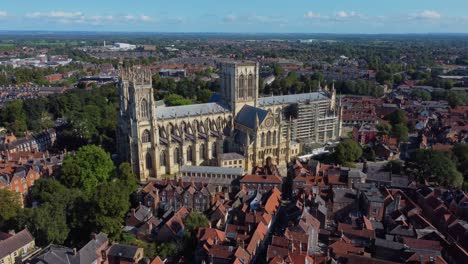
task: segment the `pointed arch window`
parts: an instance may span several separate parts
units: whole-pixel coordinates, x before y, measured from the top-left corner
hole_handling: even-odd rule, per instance
[[[248,79],[248,97],[253,97],[254,95],[254,87],[255,87],[253,75],[251,74],[249,74]]]
[[[265,135],[263,132],[261,135],[261,147],[264,147],[265,145]]]
[[[192,146],[189,146],[187,149],[187,161],[193,161],[193,150]]]
[[[212,145],[212,158],[216,158],[217,156],[217,145],[215,141]]]
[[[148,103],[146,99],[144,99],[141,101],[140,112],[140,116],[143,118],[148,118],[149,116],[149,108]]]
[[[271,145],[271,132],[269,131],[267,132],[266,141],[266,145],[269,146]]]
[[[151,135],[149,131],[150,130],[144,130],[142,136],[142,141],[143,143],[147,143],[151,142]]]
[[[238,98],[244,98],[245,95],[244,94],[246,84],[245,86],[245,80],[244,75],[240,75],[239,78],[239,82],[238,89],[239,93],[238,94]]]
[[[148,169],[152,169],[153,167],[152,157],[150,153],[147,153],[146,156],[146,168]]]
[[[201,144],[200,146],[199,153],[200,159],[203,159],[201,160],[205,159],[205,144]]]
[[[177,146],[174,150],[174,163],[176,164],[180,164],[181,162],[180,150]]]
[[[275,130],[273,133],[273,145],[276,145],[276,140],[277,134]]]
[[[162,166],[166,166],[166,162],[167,158],[166,160],[166,155],[165,151],[161,151],[160,154],[160,165]]]

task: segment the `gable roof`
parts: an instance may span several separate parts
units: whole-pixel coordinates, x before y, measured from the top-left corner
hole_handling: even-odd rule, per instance
[[[128,245],[119,244],[115,244],[110,247],[108,255],[110,256],[128,259],[134,259],[136,254],[137,254],[138,248],[139,247]]]
[[[259,121],[258,125],[260,125],[264,120],[268,114],[269,112],[266,110],[258,108],[248,105],[244,105],[242,109],[240,110],[235,119],[235,122],[246,127],[254,130],[257,129],[256,122],[256,121],[257,116]]]
[[[101,232],[88,242],[84,247],[79,250],[79,255],[80,263],[92,263],[99,258],[98,254],[95,252],[102,246],[106,243],[108,242],[108,238],[107,234]]]
[[[23,229],[23,230],[14,235],[11,236],[5,239],[0,241],[0,259],[2,259],[13,252],[17,250],[34,241],[34,239],[30,232],[27,229]]]

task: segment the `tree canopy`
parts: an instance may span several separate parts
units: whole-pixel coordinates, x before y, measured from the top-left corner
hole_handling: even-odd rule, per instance
[[[80,148],[75,155],[67,155],[63,162],[62,171],[60,178],[61,182],[70,188],[78,188],[83,190],[87,193],[91,193],[98,184],[107,182],[113,174],[115,169],[109,154],[104,151],[103,149],[93,145],[88,145]]]
[[[459,171],[457,171],[455,164],[448,157],[447,153],[441,151],[433,150],[417,149],[412,155],[407,163],[407,165],[415,174],[420,181],[426,180],[430,182],[435,182],[444,186],[458,188],[462,186],[463,182],[463,177]]]
[[[8,221],[13,218],[17,216],[18,212],[21,208],[20,199],[19,195],[17,193],[10,191],[6,189],[0,189],[0,223]]]
[[[333,154],[333,158],[336,163],[341,164],[345,164],[350,162],[354,162],[362,156],[362,149],[360,145],[356,142],[350,139],[346,139],[337,145]]]

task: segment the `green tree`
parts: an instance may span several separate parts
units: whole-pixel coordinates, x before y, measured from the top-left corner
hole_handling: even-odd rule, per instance
[[[119,180],[117,181],[111,182],[99,185],[96,189],[90,201],[91,207],[91,221],[96,229],[106,233],[115,238],[119,236],[123,224],[124,218],[130,207],[128,192],[122,191],[123,182]]]
[[[392,135],[396,137],[397,138],[399,142],[407,142],[408,140],[408,128],[405,124],[401,123],[397,124],[392,127]]]
[[[178,249],[176,244],[171,242],[167,243],[162,243],[156,246],[156,255],[164,259],[171,256],[175,256],[178,252]]]
[[[120,164],[117,176],[119,180],[121,180],[122,184],[125,188],[129,196],[131,194],[138,189],[138,184],[136,176],[132,171],[130,163],[126,162],[124,162]]]
[[[2,222],[3,223],[4,223],[16,217],[21,208],[20,199],[19,194],[5,189],[0,189],[0,227]]]
[[[18,135],[22,135],[27,129],[27,125],[26,114],[23,108],[23,102],[18,100],[8,101],[2,108],[2,110],[0,113],[0,117],[3,124],[7,129]]]
[[[202,103],[207,103],[211,97],[213,93],[211,90],[207,89],[201,89],[197,96],[197,100]]]
[[[404,110],[398,109],[386,116],[385,119],[389,121],[392,125],[399,124],[407,124],[406,113]]]
[[[99,147],[92,145],[88,145],[80,148],[75,155],[67,155],[64,160],[62,168],[62,173],[59,180],[68,187],[71,188],[79,188],[89,194],[101,183],[107,182],[113,174],[115,168],[109,154]]]
[[[362,156],[362,149],[359,144],[354,141],[350,139],[346,139],[337,145],[333,154],[333,159],[334,159],[336,163],[343,164],[351,162],[353,162]]]
[[[444,186],[458,188],[462,186],[463,182],[463,176],[457,170],[454,163],[448,157],[447,153],[440,151],[419,149],[414,152],[407,163],[407,167],[412,170],[420,181],[425,180],[438,183]]]
[[[193,234],[197,233],[199,228],[202,227],[209,227],[210,223],[208,219],[203,213],[196,211],[191,211],[189,215],[187,217],[185,221],[185,225],[188,231]]]
[[[25,209],[19,217],[19,225],[22,229],[26,225],[36,239],[36,243],[40,246],[45,246],[51,243],[58,244],[63,244],[67,238],[70,231],[67,225],[65,212],[64,208],[50,203],[46,203],[37,208],[31,209]]]
[[[189,99],[184,98],[180,95],[176,94],[170,94],[166,97],[166,101],[165,99],[167,105],[172,106],[187,105],[192,104],[192,101]]]
[[[278,77],[282,75],[283,74],[283,70],[281,66],[282,65],[280,65],[277,63],[276,62],[273,66],[273,74]]]
[[[377,133],[380,135],[390,135],[390,134],[392,130],[392,126],[388,123],[382,122],[383,123],[379,123],[376,127],[379,132]]]

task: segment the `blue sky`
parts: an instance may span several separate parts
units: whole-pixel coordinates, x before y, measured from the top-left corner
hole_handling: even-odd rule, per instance
[[[183,32],[232,32],[325,33],[412,33],[445,32],[468,33],[468,0],[163,0],[15,0],[0,0],[0,30],[53,30],[120,31]]]

